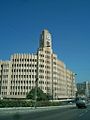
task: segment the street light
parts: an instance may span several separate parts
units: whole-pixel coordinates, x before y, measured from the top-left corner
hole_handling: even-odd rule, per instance
[[[75,80],[74,78],[75,82],[75,99],[77,96],[77,90],[76,81],[76,77],[75,76],[77,76],[77,74],[75,73],[74,73]]]
[[[36,109],[37,99],[37,95],[38,83],[38,63],[39,65],[38,60],[39,60],[38,57],[38,49],[36,54],[37,58],[37,62],[36,69],[36,74],[35,87],[35,102],[34,106]]]

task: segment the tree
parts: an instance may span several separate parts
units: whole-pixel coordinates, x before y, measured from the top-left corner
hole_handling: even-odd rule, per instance
[[[37,90],[37,101],[49,100],[48,99],[48,95],[45,93],[38,87]],[[34,88],[27,94],[26,98],[29,99],[35,100],[35,92],[36,88]]]

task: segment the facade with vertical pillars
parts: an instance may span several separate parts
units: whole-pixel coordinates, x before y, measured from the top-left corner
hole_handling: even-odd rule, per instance
[[[10,61],[0,61],[0,95],[1,97],[12,98],[25,98],[27,93],[33,88],[35,87],[36,80],[38,77],[38,87],[40,87],[45,93],[49,94],[55,99],[74,98],[75,96],[76,89],[75,80],[75,75],[71,70],[67,69],[65,63],[58,59],[57,54],[53,53],[52,44],[52,37],[48,30],[44,29],[46,30],[43,30],[40,36],[40,42],[39,47],[36,53],[34,54],[17,54],[11,55],[11,57]]]

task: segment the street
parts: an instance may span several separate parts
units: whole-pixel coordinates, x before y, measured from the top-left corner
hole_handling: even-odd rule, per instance
[[[22,113],[24,112],[19,113],[21,112],[17,112],[12,114],[7,114],[3,115],[5,114],[1,115],[0,113],[0,120],[89,120],[90,118],[90,105],[87,105],[89,106],[85,109],[79,109],[75,107],[59,108],[55,109],[51,109],[43,111],[42,109],[41,111],[35,110],[37,111]]]

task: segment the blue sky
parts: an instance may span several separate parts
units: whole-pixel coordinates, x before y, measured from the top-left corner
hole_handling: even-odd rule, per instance
[[[35,53],[39,45],[39,40],[41,31],[45,28],[49,30],[52,34],[53,42],[53,50],[57,55],[58,53],[58,58],[62,60],[68,67],[76,73],[77,73],[77,78],[76,76],[77,82],[87,81],[86,80],[90,81],[90,52],[89,54],[90,48],[90,0],[0,0],[0,60],[9,60],[11,55],[15,53]]]

